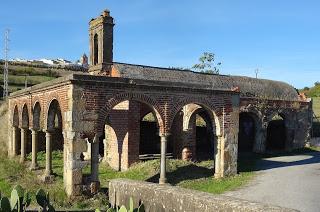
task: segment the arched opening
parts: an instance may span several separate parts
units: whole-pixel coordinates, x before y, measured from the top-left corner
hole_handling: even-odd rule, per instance
[[[51,175],[54,173],[56,178],[63,179],[63,166],[61,166],[61,161],[64,161],[64,151],[63,153],[64,141],[62,131],[63,130],[62,113],[60,105],[58,101],[55,99],[50,103],[47,115],[47,120],[46,145],[46,166],[45,175]]]
[[[109,111],[105,122],[104,133],[100,138],[99,149],[100,156],[104,156],[103,161],[107,162],[111,167],[117,170],[124,170],[128,169],[130,165],[140,160],[149,159],[156,155],[160,156],[159,119],[158,121],[159,114],[152,106],[144,102],[136,100],[125,100],[116,105]],[[142,157],[148,155],[151,157]]]
[[[19,114],[17,105],[16,105],[13,112],[13,147],[12,152],[13,150],[14,155],[18,155],[21,154],[21,131],[19,127]]]
[[[94,64],[92,65],[97,65],[98,63],[98,57],[99,47],[98,40],[99,42],[98,37],[98,36],[96,33],[94,36],[94,42],[93,40],[94,44],[93,45],[94,47],[93,52],[94,50],[93,58],[93,62]]]
[[[37,151],[45,151],[45,132],[42,131],[43,127],[43,123],[41,120],[41,107],[39,102],[38,102],[34,105],[33,114],[33,129],[37,131]]]
[[[161,149],[160,148],[160,140],[156,118],[151,111],[149,113],[142,117],[140,121],[140,136],[139,155],[141,156],[155,154],[159,153]]]
[[[285,150],[286,134],[285,120],[284,120],[282,116],[278,114],[277,116],[276,114],[268,124],[267,131],[267,138],[266,149],[269,151]]]
[[[194,113],[196,117],[196,157],[198,161],[209,160],[213,160],[214,158],[214,134],[212,124],[209,117],[208,113],[204,110],[198,110],[200,111]]]
[[[151,159],[160,158],[161,147],[160,143],[159,128],[158,121],[155,113],[154,113],[152,108],[145,104],[140,104],[140,115],[141,113],[140,122],[140,137],[139,152],[139,156],[140,160],[146,160]],[[169,142],[168,144],[167,142],[167,157],[172,157],[173,148],[172,143],[173,142]]]
[[[238,153],[240,154],[243,152],[252,152],[255,140],[256,132],[256,125],[254,117],[254,115],[250,113],[246,112],[242,112],[239,116],[239,125],[238,144]]]
[[[47,127],[48,131],[50,131],[52,138],[52,151],[61,150],[63,150],[63,143],[64,145],[62,130],[62,116],[61,109],[59,103],[55,98],[50,104],[48,112]]]
[[[218,159],[216,154],[217,136],[219,132],[219,124],[217,116],[207,107],[197,104],[192,103],[184,106],[175,116],[171,129],[172,132],[175,132],[170,139],[171,139],[174,146],[174,156],[178,158],[182,158],[184,160],[194,160],[198,161],[209,160],[214,160]]]
[[[32,149],[31,136],[31,130],[29,128],[29,117],[28,108],[26,104],[23,106],[22,113],[22,127],[25,132],[25,136],[27,136],[23,139],[25,139],[25,154],[29,154],[30,153]]]

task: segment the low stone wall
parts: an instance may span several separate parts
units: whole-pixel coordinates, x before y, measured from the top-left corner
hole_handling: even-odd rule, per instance
[[[196,191],[168,185],[161,185],[145,182],[122,179],[111,180],[109,184],[109,200],[112,205],[128,205],[130,197],[132,197],[136,208],[139,202],[143,203],[147,211],[152,212],[179,211],[190,212],[199,211],[203,212],[222,211],[243,211],[247,212],[252,211],[252,212],[278,211],[287,212],[296,210],[289,209],[276,206],[269,205],[238,199],[221,195],[215,195],[203,192]]]

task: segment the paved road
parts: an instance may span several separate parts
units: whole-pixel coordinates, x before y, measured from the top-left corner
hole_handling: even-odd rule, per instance
[[[259,169],[257,177],[247,186],[235,191],[228,192],[225,195],[237,197],[243,199],[252,200],[265,203],[268,203],[307,212],[320,212],[320,152],[313,152],[311,153],[303,153],[299,155],[291,156],[274,157],[262,160],[258,164]]]

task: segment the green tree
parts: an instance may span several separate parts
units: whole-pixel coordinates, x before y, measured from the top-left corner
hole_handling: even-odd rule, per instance
[[[202,56],[199,59],[199,63],[194,65],[192,68],[193,69],[196,71],[203,73],[215,74],[219,74],[219,67],[221,64],[221,62],[215,64],[215,54],[208,52],[204,52]]]

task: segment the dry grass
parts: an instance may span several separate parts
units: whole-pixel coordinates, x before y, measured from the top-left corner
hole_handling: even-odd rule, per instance
[[[7,147],[8,129],[8,106],[7,102],[0,101],[0,144],[1,148],[0,149],[0,153],[6,153],[7,151]]]

